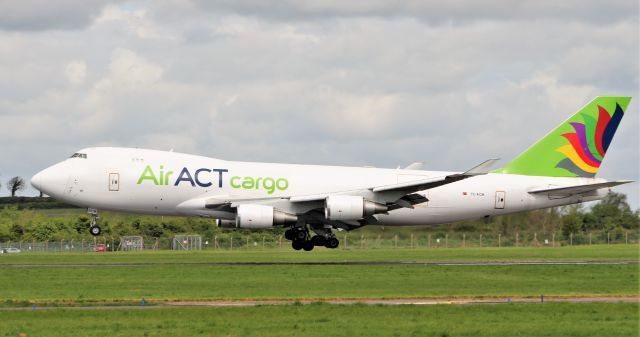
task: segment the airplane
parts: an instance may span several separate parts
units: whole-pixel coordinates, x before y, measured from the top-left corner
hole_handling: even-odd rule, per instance
[[[39,191],[64,202],[88,208],[92,218],[90,229],[92,235],[100,235],[97,209],[146,214],[203,217],[215,219],[218,227],[225,228],[270,229],[280,225],[286,228],[285,235],[294,249],[309,251],[318,246],[334,249],[340,245],[334,230],[353,230],[366,225],[399,226],[433,225],[572,204],[602,199],[612,187],[631,182],[626,180],[609,181],[595,177],[632,97],[599,96],[503,167],[491,171],[496,159],[490,159],[464,172],[422,170],[421,164],[415,163],[403,169],[390,169],[228,161],[181,153],[132,148],[102,147],[86,148],[75,153],[69,158],[34,175],[30,183]]]

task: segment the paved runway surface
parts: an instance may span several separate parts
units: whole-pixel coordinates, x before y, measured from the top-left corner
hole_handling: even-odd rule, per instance
[[[356,304],[381,305],[424,305],[447,304],[490,304],[513,303],[532,303],[555,302],[640,302],[640,297],[568,297],[546,298],[542,297],[526,297],[510,298],[506,297],[486,298],[468,298],[464,299],[456,298],[429,298],[407,299],[340,299],[316,301],[308,300],[300,301],[292,300],[270,301],[216,301],[194,302],[187,301],[167,303],[167,305],[176,306],[211,306],[215,307],[232,306],[282,305],[292,304],[296,303],[307,304],[318,302],[334,304]]]
[[[544,297],[503,297],[481,298],[424,298],[408,299],[404,298],[396,299],[340,299],[318,300],[254,300],[232,301],[179,301],[148,305],[85,306],[19,307],[0,307],[0,311],[57,310],[129,310],[152,309],[186,307],[250,307],[264,305],[286,305],[301,304],[324,303],[340,305],[358,304],[375,305],[436,305],[441,304],[464,305],[524,303],[564,302],[579,303],[605,302],[610,303],[640,303],[640,296],[616,297]]]
[[[414,265],[437,266],[503,266],[526,265],[627,265],[640,264],[639,260],[616,260],[612,261],[600,260],[568,260],[560,261],[501,261],[489,262],[467,261],[445,262],[395,262],[391,261],[387,262],[377,262],[373,261],[363,262],[264,262],[213,262],[191,263],[142,263],[120,264],[13,264],[0,264],[0,268],[77,268],[100,267],[146,267],[176,265],[177,266],[192,265],[213,266],[257,266],[290,265],[313,266],[331,265],[344,266],[403,266]]]

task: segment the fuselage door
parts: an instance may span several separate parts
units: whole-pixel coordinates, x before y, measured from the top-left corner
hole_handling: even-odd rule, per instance
[[[495,209],[503,209],[505,208],[506,198],[506,192],[504,191],[496,191],[495,198]]]
[[[109,173],[109,191],[119,191],[119,173]]]

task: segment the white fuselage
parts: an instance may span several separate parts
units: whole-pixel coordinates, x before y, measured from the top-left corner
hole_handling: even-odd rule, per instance
[[[256,198],[280,198],[357,190],[446,175],[454,172],[349,167],[237,162],[171,152],[125,148],[90,148],[80,151],[85,156],[70,158],[46,169],[32,178],[32,183],[43,192],[57,199],[80,206],[109,210],[149,214],[205,216],[226,219],[233,218],[233,214],[221,211],[192,212],[179,205],[203,195]],[[605,191],[599,190],[586,195],[556,198],[528,193],[531,189],[591,183],[603,180],[588,178],[561,178],[489,173],[419,192],[430,200],[412,208],[403,208],[376,215],[379,224],[391,226],[431,225],[557,206],[600,199],[605,195]]]

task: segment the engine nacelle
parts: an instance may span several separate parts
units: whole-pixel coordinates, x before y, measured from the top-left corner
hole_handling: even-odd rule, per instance
[[[325,199],[325,217],[329,220],[358,220],[368,216],[381,213],[385,213],[388,211],[388,207],[382,204],[370,201],[364,200],[364,198],[359,196],[339,196],[330,196]]]
[[[272,206],[260,205],[252,205],[241,205],[237,207],[237,213],[235,223],[235,228],[258,229],[264,229],[271,228],[275,225],[279,225],[292,224],[297,222],[297,217],[296,215],[276,210]]]
[[[217,219],[216,221],[217,227],[225,229],[235,229],[236,227],[236,220],[221,219]]]

